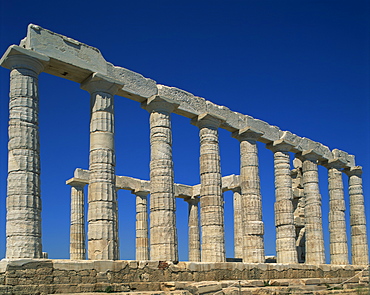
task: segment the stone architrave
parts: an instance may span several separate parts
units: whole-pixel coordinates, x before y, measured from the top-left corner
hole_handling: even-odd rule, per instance
[[[294,145],[288,141],[282,140],[278,140],[266,146],[273,151],[274,155],[275,192],[275,215],[276,237],[276,243],[277,263],[298,263],[296,245],[296,234],[294,220],[293,195],[292,184],[290,161],[290,156],[289,152]]]
[[[325,252],[323,235],[322,214],[321,204],[322,206],[321,195],[319,190],[318,169],[317,161],[320,157],[312,150],[307,150],[296,156],[302,161],[302,173],[305,202],[305,218],[306,260],[305,259],[306,264],[325,264]]]
[[[148,229],[148,221],[147,200],[148,192],[144,191],[137,191],[133,193],[136,195],[136,260],[141,261],[145,260],[149,260],[149,252]]]
[[[114,95],[120,87],[119,83],[115,81],[96,73],[95,73],[81,84],[81,88],[88,91],[91,95],[90,102],[91,108],[90,131],[90,161],[89,166],[90,176],[88,192],[88,259],[93,260],[115,260],[119,259],[118,239],[118,221],[117,198],[115,182],[115,158],[114,135]]]
[[[345,172],[348,176],[349,186],[350,212],[350,216],[352,255],[352,265],[369,265],[368,247],[368,243],[366,227],[366,218],[365,213],[364,198],[362,186],[362,166],[356,166],[349,169],[346,169]]]
[[[174,191],[174,176],[172,154],[171,112],[179,105],[175,103],[159,96],[155,96],[148,99],[142,106],[150,113],[150,140],[151,150],[150,173],[150,256],[151,260],[167,261],[178,261],[178,246],[176,224],[176,205]]]
[[[188,251],[189,261],[196,262],[201,262],[200,241],[199,216],[198,211],[199,198],[191,198],[185,200],[188,204],[188,241]]]
[[[240,178],[241,200],[241,208],[242,220],[237,226],[237,221],[234,219],[234,230],[241,226],[244,230],[242,234],[242,256],[234,256],[237,257],[243,257],[243,262],[254,263],[264,263],[265,259],[264,248],[264,227],[262,219],[262,199],[260,191],[260,184],[258,158],[258,150],[256,141],[263,133],[248,127],[233,133],[233,136],[240,141]],[[234,236],[238,236],[236,232]]]
[[[330,264],[345,265],[349,264],[348,257],[348,251],[346,227],[345,210],[345,205],[343,185],[342,174],[341,170],[345,164],[338,160],[333,160],[324,165],[328,168],[328,184],[330,201],[329,199],[329,222],[330,244]]]
[[[87,184],[73,180],[66,183],[71,186],[71,214],[70,237],[70,260],[82,260],[86,259],[85,234],[85,217],[84,210],[85,206],[84,193],[84,186]]]
[[[218,137],[218,129],[220,125],[224,120],[221,116],[205,113],[193,119],[193,123],[200,129],[200,175],[201,181],[200,204],[201,225],[202,231],[201,262],[222,262],[226,261],[225,252],[224,221],[224,202],[223,198],[220,159]]]
[[[1,65],[11,70],[10,75],[9,132],[8,151],[8,182],[7,186],[6,247],[6,259],[21,258],[42,258],[41,221],[40,175],[39,129],[38,124],[39,97],[38,88],[38,76],[43,70],[45,64],[49,61],[47,57],[24,49],[17,46],[12,46],[3,57]]]

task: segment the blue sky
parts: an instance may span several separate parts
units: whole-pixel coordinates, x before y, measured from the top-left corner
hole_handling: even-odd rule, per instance
[[[265,121],[280,128],[322,143],[332,149],[338,148],[356,156],[356,163],[364,168],[363,183],[369,225],[370,163],[370,81],[370,33],[370,1],[263,1],[204,1],[88,1],[65,1],[61,2],[12,0],[0,2],[0,50],[2,54],[10,44],[17,44],[26,34],[27,24],[33,23],[100,49],[106,60],[154,79],[157,83],[180,88],[218,104]],[[43,223],[43,246],[51,258],[69,258],[69,227],[70,189],[64,182],[72,176],[75,168],[88,168],[89,128],[89,95],[75,83],[45,74],[39,76],[40,94],[40,124],[41,140]],[[145,179],[149,178],[149,134],[148,113],[136,102],[116,96],[116,136],[117,174]],[[198,129],[185,118],[173,114],[173,155],[176,182],[192,185],[199,183],[199,146]],[[7,137],[9,70],[0,68],[0,258],[5,256],[5,207],[7,164]],[[274,189],[272,152],[260,143],[259,154],[265,228],[266,255],[275,253],[275,239],[273,215]],[[119,204],[121,259],[134,259],[135,197],[128,192],[119,191]],[[227,130],[220,130],[222,175],[239,174],[239,145]],[[184,201],[177,200],[177,218],[180,260],[187,260],[187,207]],[[225,193],[225,216],[227,257],[233,257],[232,195]],[[320,167],[320,188],[323,200],[324,229],[328,256],[328,201],[326,168]]]

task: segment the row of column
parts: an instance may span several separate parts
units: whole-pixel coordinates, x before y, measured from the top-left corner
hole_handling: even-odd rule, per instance
[[[38,120],[38,75],[47,61],[24,55],[12,55],[7,57],[6,64],[11,70],[9,138],[9,164],[7,210],[7,258],[41,258],[41,236],[40,171]],[[118,238],[117,197],[115,183],[114,112],[114,95],[122,85],[118,82],[98,74],[94,74],[81,84],[81,88],[89,91],[91,98],[89,183],[88,205],[88,259],[118,259]],[[150,113],[150,137],[151,151],[150,174],[151,190],[150,213],[150,260],[178,260],[176,227],[171,125],[170,115],[179,105],[157,96],[147,100],[142,106]],[[189,229],[191,259],[207,262],[225,262],[224,215],[218,136],[218,129],[224,119],[207,113],[196,117],[192,122],[200,129],[200,167],[201,189],[200,207],[201,223],[201,248],[199,241],[199,230],[196,225],[197,212],[195,204],[189,205]],[[240,184],[240,200],[234,200],[241,216],[236,216],[243,226],[238,232],[237,253],[247,262],[264,262],[264,234],[256,142],[262,133],[247,127],[233,134],[240,142],[241,161]],[[280,140],[268,145],[274,154],[275,180],[275,213],[277,262],[297,263],[295,239],[289,152],[292,147],[290,143]],[[312,264],[325,263],[322,227],[321,197],[319,192],[317,166],[318,156],[312,151],[306,151],[297,156],[302,160],[303,182],[305,199],[306,263]],[[340,165],[328,162],[327,166],[329,170],[330,214],[330,250],[332,263],[348,264],[348,254],[345,230],[343,188]],[[360,167],[345,170],[349,177],[349,182],[352,249],[353,264],[368,264],[366,226]],[[138,237],[138,257],[149,258],[147,251],[148,238],[143,235]],[[85,235],[79,224],[80,216],[76,213],[73,233],[76,240],[82,239]],[[76,189],[72,203],[81,210],[81,190]],[[144,224],[145,214],[143,209],[137,214],[139,223]],[[75,248],[77,257],[82,257],[86,254],[76,244]],[[138,207],[146,205],[146,198],[138,196]]]

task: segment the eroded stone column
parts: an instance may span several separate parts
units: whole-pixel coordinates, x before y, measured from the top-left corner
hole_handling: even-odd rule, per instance
[[[9,115],[8,170],[7,201],[7,213],[6,234],[7,238],[6,253],[6,258],[42,258],[41,223],[40,175],[39,129],[38,124],[39,97],[38,90],[38,77],[48,59],[35,53],[33,57],[21,54],[9,55],[3,60],[2,66],[10,69],[10,92]]]
[[[234,221],[234,257],[237,258],[243,258],[243,243],[244,231],[243,214],[242,199],[241,192],[240,188],[237,188],[233,190],[233,209],[234,215],[233,213]]]
[[[306,264],[325,264],[325,252],[323,236],[321,200],[321,195],[319,190],[318,177],[318,170],[317,161],[320,157],[311,150],[308,150],[297,156],[302,162],[303,183],[305,199],[305,222],[306,252]]]
[[[202,262],[223,262],[226,260],[225,255],[224,220],[224,210],[220,161],[218,138],[218,128],[224,119],[212,114],[205,113],[192,120],[200,128],[200,167],[201,189],[200,196],[202,237],[201,254],[201,258]]]
[[[149,260],[149,252],[148,229],[148,219],[147,202],[147,198],[148,192],[142,191],[133,192],[136,196],[136,260],[142,261],[145,260]]]
[[[243,262],[254,263],[262,263],[265,261],[264,244],[264,227],[262,219],[262,199],[260,191],[260,184],[258,158],[258,150],[256,140],[263,134],[249,127],[234,133],[233,137],[237,138],[240,142],[240,185],[242,198],[241,202],[242,214],[242,221],[238,225],[245,229],[242,234],[242,256],[235,256],[238,257],[243,257]],[[235,220],[235,229],[237,225]]]
[[[201,262],[200,241],[200,236],[199,221],[198,210],[199,198],[192,198],[186,200],[188,204],[188,247],[189,247],[188,251],[189,261],[197,262]]]
[[[81,88],[88,91],[91,96],[90,145],[90,161],[89,165],[90,177],[88,192],[88,259],[95,260],[114,260],[119,259],[118,238],[117,197],[115,183],[115,159],[114,136],[114,95],[119,88],[119,83],[99,74],[95,73],[81,84]]]
[[[70,260],[82,260],[86,259],[85,234],[85,217],[84,210],[85,206],[84,193],[84,189],[85,183],[77,182],[77,181],[73,180],[66,183],[71,186],[71,214],[70,237]]]
[[[289,151],[294,145],[283,140],[279,140],[267,145],[267,147],[273,151],[274,155],[275,192],[275,215],[276,237],[276,243],[277,263],[298,263],[296,245],[296,234],[294,220],[293,195]]]
[[[176,205],[174,193],[174,177],[172,155],[172,139],[170,113],[179,105],[158,96],[155,96],[147,100],[143,106],[150,114],[150,137],[151,151],[150,174],[150,256],[151,260],[169,261],[178,261],[178,246],[176,224]]]
[[[368,242],[366,228],[366,224],[365,209],[363,192],[362,187],[362,166],[356,166],[345,170],[345,171],[349,178],[349,187],[350,209],[350,219],[352,248],[352,265],[366,265],[369,263],[368,248]]]
[[[344,265],[348,264],[348,250],[346,229],[345,210],[345,205],[342,175],[341,169],[345,166],[340,161],[334,160],[329,162],[325,165],[328,170],[329,199],[329,221],[330,243],[330,263],[333,264]]]

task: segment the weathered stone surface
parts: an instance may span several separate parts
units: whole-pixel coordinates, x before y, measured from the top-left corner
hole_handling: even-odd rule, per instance
[[[218,128],[224,119],[215,115],[211,115],[206,113],[197,117],[193,122],[200,128],[200,165],[201,187],[200,197],[201,215],[202,237],[202,262],[222,262],[226,260],[225,253],[224,226],[224,215],[220,161],[218,138]],[[208,198],[215,201],[211,203],[204,202]]]
[[[136,260],[141,261],[149,260],[149,250],[148,227],[148,219],[147,198],[148,192],[144,191],[133,192],[136,196]]]
[[[118,259],[119,252],[118,245],[118,219],[115,171],[114,127],[114,95],[120,86],[116,80],[94,73],[82,82],[81,88],[88,91],[91,96],[90,103],[91,107],[90,130],[90,149],[88,201],[89,201],[88,214],[88,258],[93,260]],[[101,121],[99,118],[105,118]]]
[[[199,207],[199,198],[186,199],[188,206],[188,251],[189,261],[199,262],[201,261],[200,240],[199,217],[198,211]]]
[[[176,207],[174,191],[174,181],[172,155],[172,139],[170,115],[173,110],[178,107],[178,104],[159,96],[155,96],[146,101],[143,106],[150,114],[150,138],[151,150],[150,173],[150,255],[151,260],[174,261],[178,260],[176,221],[176,214],[175,216]]]
[[[366,265],[369,263],[368,248],[368,240],[366,230],[366,221],[365,214],[364,199],[362,187],[362,166],[355,166],[351,168],[346,170],[345,171],[348,176],[349,195],[350,201],[350,216],[352,255],[352,264],[359,265]]]

